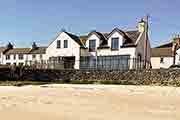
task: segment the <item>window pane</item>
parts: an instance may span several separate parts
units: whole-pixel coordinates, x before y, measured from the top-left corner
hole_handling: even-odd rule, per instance
[[[32,54],[32,58],[35,59],[36,57],[35,53],[33,56]]]
[[[112,49],[118,49],[119,47],[119,38],[112,38],[111,45]]]
[[[89,40],[89,51],[94,51],[96,47],[96,40]]]
[[[61,41],[59,40],[57,40],[57,48],[61,48]]]
[[[96,48],[96,40],[90,40],[89,43],[89,48]]]
[[[19,54],[19,59],[22,60],[23,59],[23,55],[21,54]]]
[[[64,48],[68,48],[68,40],[64,40]]]

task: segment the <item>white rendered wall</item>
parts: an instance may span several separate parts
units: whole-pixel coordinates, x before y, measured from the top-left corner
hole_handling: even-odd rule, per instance
[[[48,60],[51,57],[55,57],[62,56],[66,57],[67,56],[75,56],[75,64],[74,68],[77,69],[79,69],[80,52],[80,45],[77,43],[70,37],[64,32],[62,32],[48,47],[46,50],[46,56]],[[64,44],[64,40],[68,40],[68,48],[63,48]],[[57,48],[57,40],[61,40],[61,48]]]

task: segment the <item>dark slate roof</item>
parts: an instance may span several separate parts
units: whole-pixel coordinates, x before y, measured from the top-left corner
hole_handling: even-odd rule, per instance
[[[153,48],[151,49],[152,55],[150,56],[155,57],[173,57],[173,54],[172,47],[166,47],[164,48]]]
[[[71,33],[68,32],[64,32],[71,37],[74,41],[80,45],[80,47],[84,47],[84,45],[81,41],[79,37]]]
[[[45,54],[46,52],[47,47],[38,47],[34,49],[30,49],[32,50],[28,53],[31,54]]]
[[[29,54],[29,53],[31,49],[32,48],[14,48],[9,50],[4,54]]]
[[[137,30],[132,31],[128,31],[124,32],[121,30],[120,31],[124,33],[122,34],[125,34],[125,40],[122,47],[133,47],[137,46],[135,44],[138,39],[138,38],[140,34],[141,33]],[[101,32],[93,31],[90,33],[94,33],[93,32],[97,34],[100,38],[102,40],[103,40],[101,45],[100,45],[99,49],[104,48],[109,48],[109,46],[107,46],[107,40],[111,33],[105,32],[106,33]],[[80,38],[84,45],[85,45],[86,42],[88,38],[87,34],[86,36],[84,35],[85,36],[80,36]],[[119,29],[117,28],[116,28],[117,30]]]
[[[137,30],[138,31],[127,31],[125,32],[130,39],[133,40],[134,44],[136,42],[140,34],[141,33]]]
[[[0,53],[1,53],[5,52],[7,48],[5,47],[0,47]]]
[[[171,42],[169,43],[168,43],[155,47],[158,48],[162,48],[173,47],[173,43]]]

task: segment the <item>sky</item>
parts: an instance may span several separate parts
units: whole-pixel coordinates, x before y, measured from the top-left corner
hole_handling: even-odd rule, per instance
[[[147,15],[151,16],[150,17],[149,22],[150,31],[149,29],[149,35],[152,47],[160,45],[168,42],[172,39],[173,35],[180,33],[180,14],[179,16],[180,6],[179,8],[180,0],[0,0],[0,46],[6,45],[8,42],[12,42],[16,47],[30,47],[33,42],[37,42],[39,45],[46,46],[53,40],[62,29],[64,29],[69,32],[79,35],[83,35],[93,30],[104,32],[111,32],[113,28],[117,27],[123,30],[130,30],[137,29],[137,25],[141,18]]]

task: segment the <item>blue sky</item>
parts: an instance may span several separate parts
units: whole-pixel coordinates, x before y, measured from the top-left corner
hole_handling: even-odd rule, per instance
[[[152,46],[156,46],[163,43],[168,42],[176,32],[177,34],[180,30],[180,16],[178,12],[180,9],[179,5],[180,1],[178,0],[113,0],[0,0],[0,42],[1,46],[8,43],[8,41],[13,42],[18,47],[30,47],[31,43],[34,41],[42,45],[47,45],[57,34],[63,27],[68,31],[72,32],[76,34],[85,34],[92,30],[107,32],[111,31],[113,28],[118,27],[124,30],[131,29],[135,29],[139,20],[148,13],[150,16],[150,37]]]

